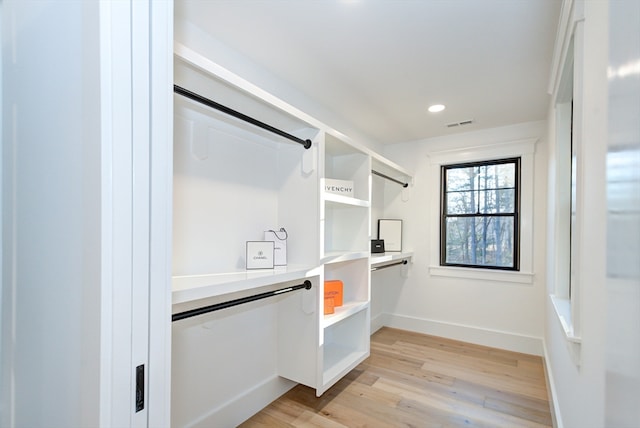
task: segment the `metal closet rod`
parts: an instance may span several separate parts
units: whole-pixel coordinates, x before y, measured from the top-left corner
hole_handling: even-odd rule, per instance
[[[392,181],[401,185],[405,188],[408,187],[408,183],[403,182],[393,178],[374,170],[370,171],[375,175],[379,176],[388,180]]]
[[[309,280],[305,280],[304,283],[276,290],[236,299],[207,306],[177,313],[172,315],[172,321],[177,321],[215,311],[266,298],[298,290],[303,288],[308,290],[312,288],[312,284]]]
[[[401,261],[385,265],[378,267],[374,267],[370,270],[372,271],[375,271],[398,265],[404,265],[408,263],[408,261],[407,260],[403,260]]]
[[[214,109],[218,110],[229,115],[266,130],[295,142],[303,145],[305,149],[309,149],[313,142],[309,139],[304,140],[272,126],[232,109],[184,88],[174,84],[174,92],[185,97]]]

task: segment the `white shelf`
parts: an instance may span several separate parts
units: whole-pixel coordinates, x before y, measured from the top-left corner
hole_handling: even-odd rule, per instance
[[[303,127],[308,126],[319,129],[327,127],[311,116],[301,111],[277,97],[235,74],[192,49],[178,42],[174,42],[174,56],[177,63],[187,64],[207,76],[209,87],[215,84],[217,89],[212,93],[230,93],[224,98],[231,98],[236,104],[240,104],[246,109],[247,105],[262,104],[260,111],[266,112],[270,117],[260,119],[270,124],[271,116],[275,114],[279,119],[286,118],[281,124],[278,120],[278,126],[287,132],[292,132],[300,128],[300,121],[304,123]],[[222,82],[224,86],[217,85],[217,82]],[[243,109],[243,113],[249,113]],[[229,91],[229,87],[234,88]]]
[[[371,254],[371,267],[375,267],[386,263],[398,260],[409,259],[413,256],[413,252],[408,252],[390,252],[375,254]]]
[[[369,307],[369,301],[356,301],[354,302],[345,302],[345,304],[339,307],[335,307],[334,310],[335,310],[334,314],[330,314],[324,315],[324,318],[322,322],[322,327],[325,328],[329,327]]]
[[[320,264],[327,264],[338,263],[346,261],[356,260],[366,258],[371,254],[367,251],[358,251],[354,252],[342,251],[344,252],[337,251],[326,253],[320,262]]]
[[[399,180],[411,184],[413,179],[412,175],[408,170],[374,152],[371,153],[372,161],[372,169],[378,172]]]
[[[324,191],[323,195],[325,202],[332,203],[342,205],[350,206],[363,207],[367,208],[370,206],[370,202],[365,200],[358,199],[351,197],[330,193]]]
[[[315,266],[289,266],[251,271],[246,270],[216,274],[200,275],[176,276],[172,278],[172,304],[178,304],[213,297],[289,281],[301,280],[318,274]]]

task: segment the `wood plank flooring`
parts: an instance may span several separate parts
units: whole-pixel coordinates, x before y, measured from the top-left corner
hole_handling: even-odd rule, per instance
[[[244,423],[242,427],[499,427],[551,427],[552,423],[542,360],[538,357],[491,348],[385,327],[376,332],[371,339],[371,356],[335,385],[321,397],[316,397],[313,389],[298,385]]]

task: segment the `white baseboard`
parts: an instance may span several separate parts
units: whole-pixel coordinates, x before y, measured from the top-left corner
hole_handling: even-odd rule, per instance
[[[373,334],[378,330],[386,325],[386,314],[382,313],[376,316],[376,317],[371,319],[370,326],[370,334]]]
[[[563,428],[563,425],[560,410],[559,403],[557,400],[557,392],[555,386],[555,382],[552,369],[548,362],[550,361],[545,341],[543,341],[544,359],[544,366],[547,386],[548,394],[550,398],[551,402],[551,412],[553,427],[556,428]]]
[[[276,375],[269,378],[252,388],[237,396],[232,398],[225,403],[219,406],[197,420],[186,426],[196,428],[221,427],[232,427],[237,426],[248,419],[295,386],[297,383],[287,380]]]
[[[476,327],[472,326],[392,314],[384,314],[376,318],[376,323],[384,321],[382,325],[457,340],[517,352],[534,355],[543,356],[544,352],[542,338],[528,336],[507,332]]]

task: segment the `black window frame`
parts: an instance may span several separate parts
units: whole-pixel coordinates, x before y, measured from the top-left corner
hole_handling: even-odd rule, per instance
[[[520,239],[521,229],[520,225],[521,207],[521,157],[510,157],[510,158],[460,163],[441,165],[440,185],[440,265],[450,267],[461,267],[475,269],[486,269],[508,271],[520,271]],[[447,214],[447,171],[453,169],[487,166],[505,164],[515,164],[515,178],[514,213],[493,213],[483,214],[479,213],[471,214]],[[513,266],[498,266],[475,264],[451,263],[446,263],[446,252],[447,248],[446,235],[446,226],[447,218],[458,217],[456,218],[469,217],[496,217],[496,216],[513,218],[514,231],[513,232]]]

